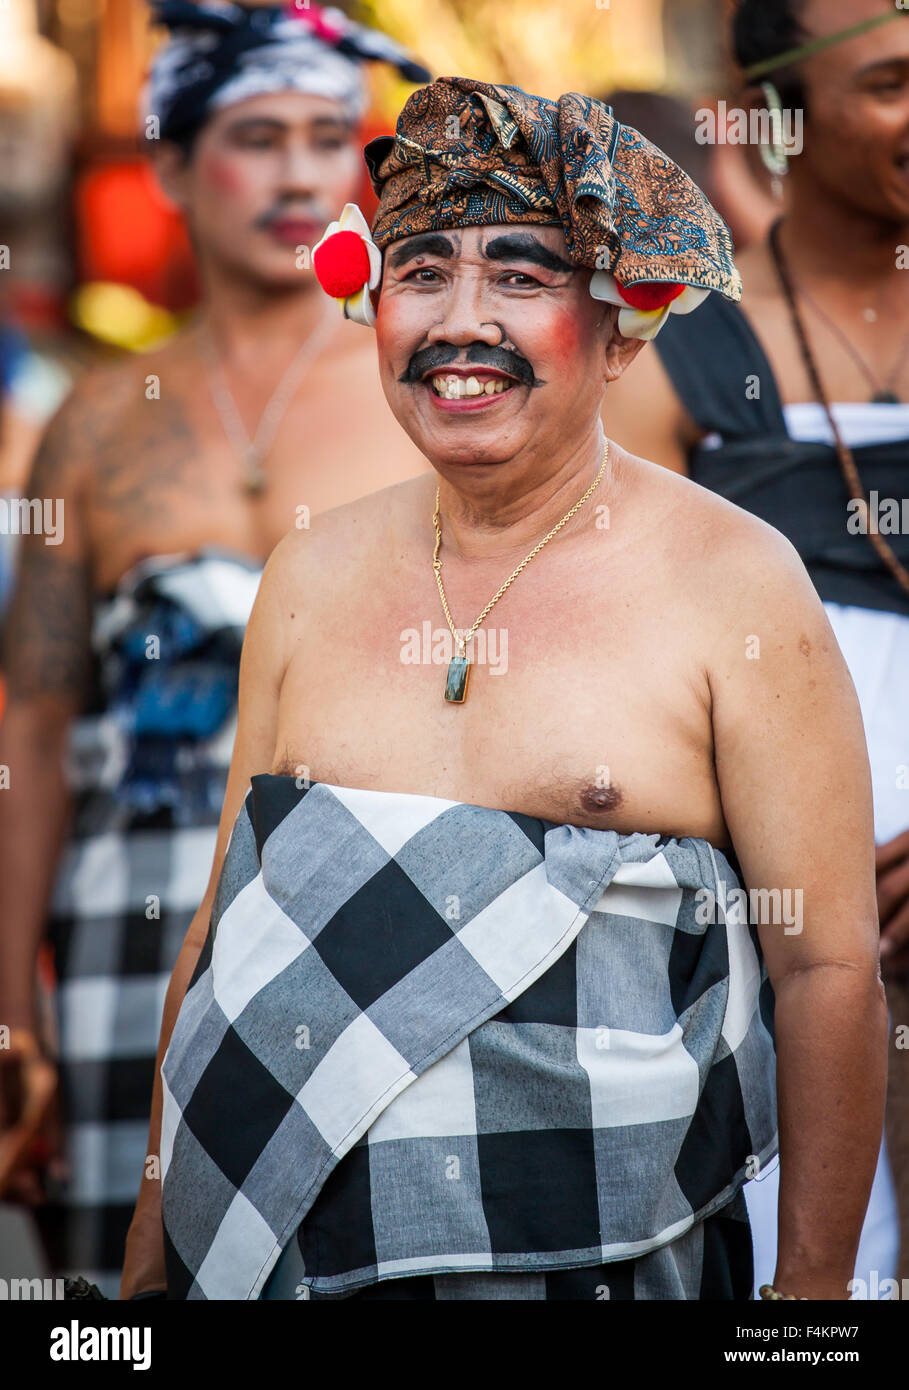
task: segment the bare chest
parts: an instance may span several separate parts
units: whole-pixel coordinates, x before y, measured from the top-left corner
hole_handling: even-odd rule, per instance
[[[875,392],[891,391],[901,400],[909,400],[909,359],[907,355],[907,313],[903,305],[875,306],[860,300],[839,305],[828,304],[821,297],[799,300],[799,314],[810,352],[828,400],[844,402],[870,402]],[[787,302],[774,287],[774,292],[758,295],[745,305],[750,321],[769,364],[783,405],[817,400],[817,392]]]
[[[450,660],[455,651],[430,572],[428,581],[358,591],[310,625],[287,669],[281,691],[274,763],[270,770],[346,786],[434,795],[595,828],[705,836],[720,845],[728,841],[714,775],[709,700],[698,669],[698,635],[654,604],[655,594],[636,599],[621,592],[605,593],[579,575],[549,574],[550,584],[511,589],[473,638],[466,698],[459,704],[445,699]],[[464,603],[464,626],[482,606]]]
[[[338,411],[318,378],[306,385],[288,407],[274,435],[259,436],[259,450],[249,447],[256,438],[256,417],[248,416],[245,433],[226,429],[201,376],[197,382],[177,382],[163,372],[150,398],[137,399],[117,430],[93,450],[89,520],[96,589],[112,588],[125,571],[144,556],[216,546],[264,560],[284,533],[310,528],[321,512],[418,473],[427,467],[392,417],[378,384],[354,413],[346,401],[347,422],[340,429]],[[258,474],[261,486],[249,486]]]

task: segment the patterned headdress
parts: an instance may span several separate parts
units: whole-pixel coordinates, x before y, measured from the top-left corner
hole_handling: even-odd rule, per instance
[[[653,337],[670,312],[689,312],[713,289],[736,301],[741,295],[741,281],[733,262],[729,229],[691,178],[645,137],[616,120],[609,106],[581,94],[569,93],[554,101],[508,86],[453,77],[441,78],[411,95],[398,118],[395,136],[380,137],[367,144],[364,155],[379,202],[371,237],[380,252],[392,241],[426,231],[494,224],[560,225],[573,262],[592,269],[591,294],[623,308],[618,327],[627,336]],[[368,323],[369,312],[357,313],[367,296],[351,294],[355,316]],[[336,274],[328,293],[348,287]]]
[[[198,125],[211,111],[255,95],[291,89],[340,101],[355,119],[364,114],[368,98],[361,65],[370,61],[389,61],[411,82],[426,82],[431,75],[400,46],[381,32],[358,25],[336,8],[323,9],[314,4],[246,8],[221,0],[192,3],[188,0],[152,0],[153,19],[173,32],[155,54],[144,96],[145,114],[159,117],[161,138],[174,138]]]

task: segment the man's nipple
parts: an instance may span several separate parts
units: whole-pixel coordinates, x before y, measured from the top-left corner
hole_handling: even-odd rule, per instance
[[[613,811],[621,805],[623,798],[621,790],[615,784],[604,787],[591,785],[584,788],[580,796],[580,804],[585,811],[595,813],[603,813]]]

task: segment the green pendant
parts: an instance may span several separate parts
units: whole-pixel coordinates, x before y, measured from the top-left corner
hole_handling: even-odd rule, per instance
[[[263,491],[267,482],[267,475],[262,465],[262,457],[259,451],[254,445],[250,445],[245,454],[245,470],[244,485],[246,492],[252,495],[258,495]]]
[[[470,664],[468,657],[461,655],[455,655],[450,659],[447,676],[444,697],[446,701],[460,703],[466,701]]]

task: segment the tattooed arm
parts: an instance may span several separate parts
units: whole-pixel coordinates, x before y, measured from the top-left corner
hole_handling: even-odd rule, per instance
[[[0,1022],[32,1031],[35,1023],[35,963],[69,809],[62,760],[69,723],[79,711],[86,694],[90,667],[91,585],[84,516],[86,415],[93,408],[78,389],[49,425],[24,491],[28,499],[53,499],[60,544],[46,544],[46,535],[32,534],[21,537],[17,581],[4,635],[2,665],[8,688],[7,708],[0,727],[0,771],[8,767],[8,785],[0,791]]]

